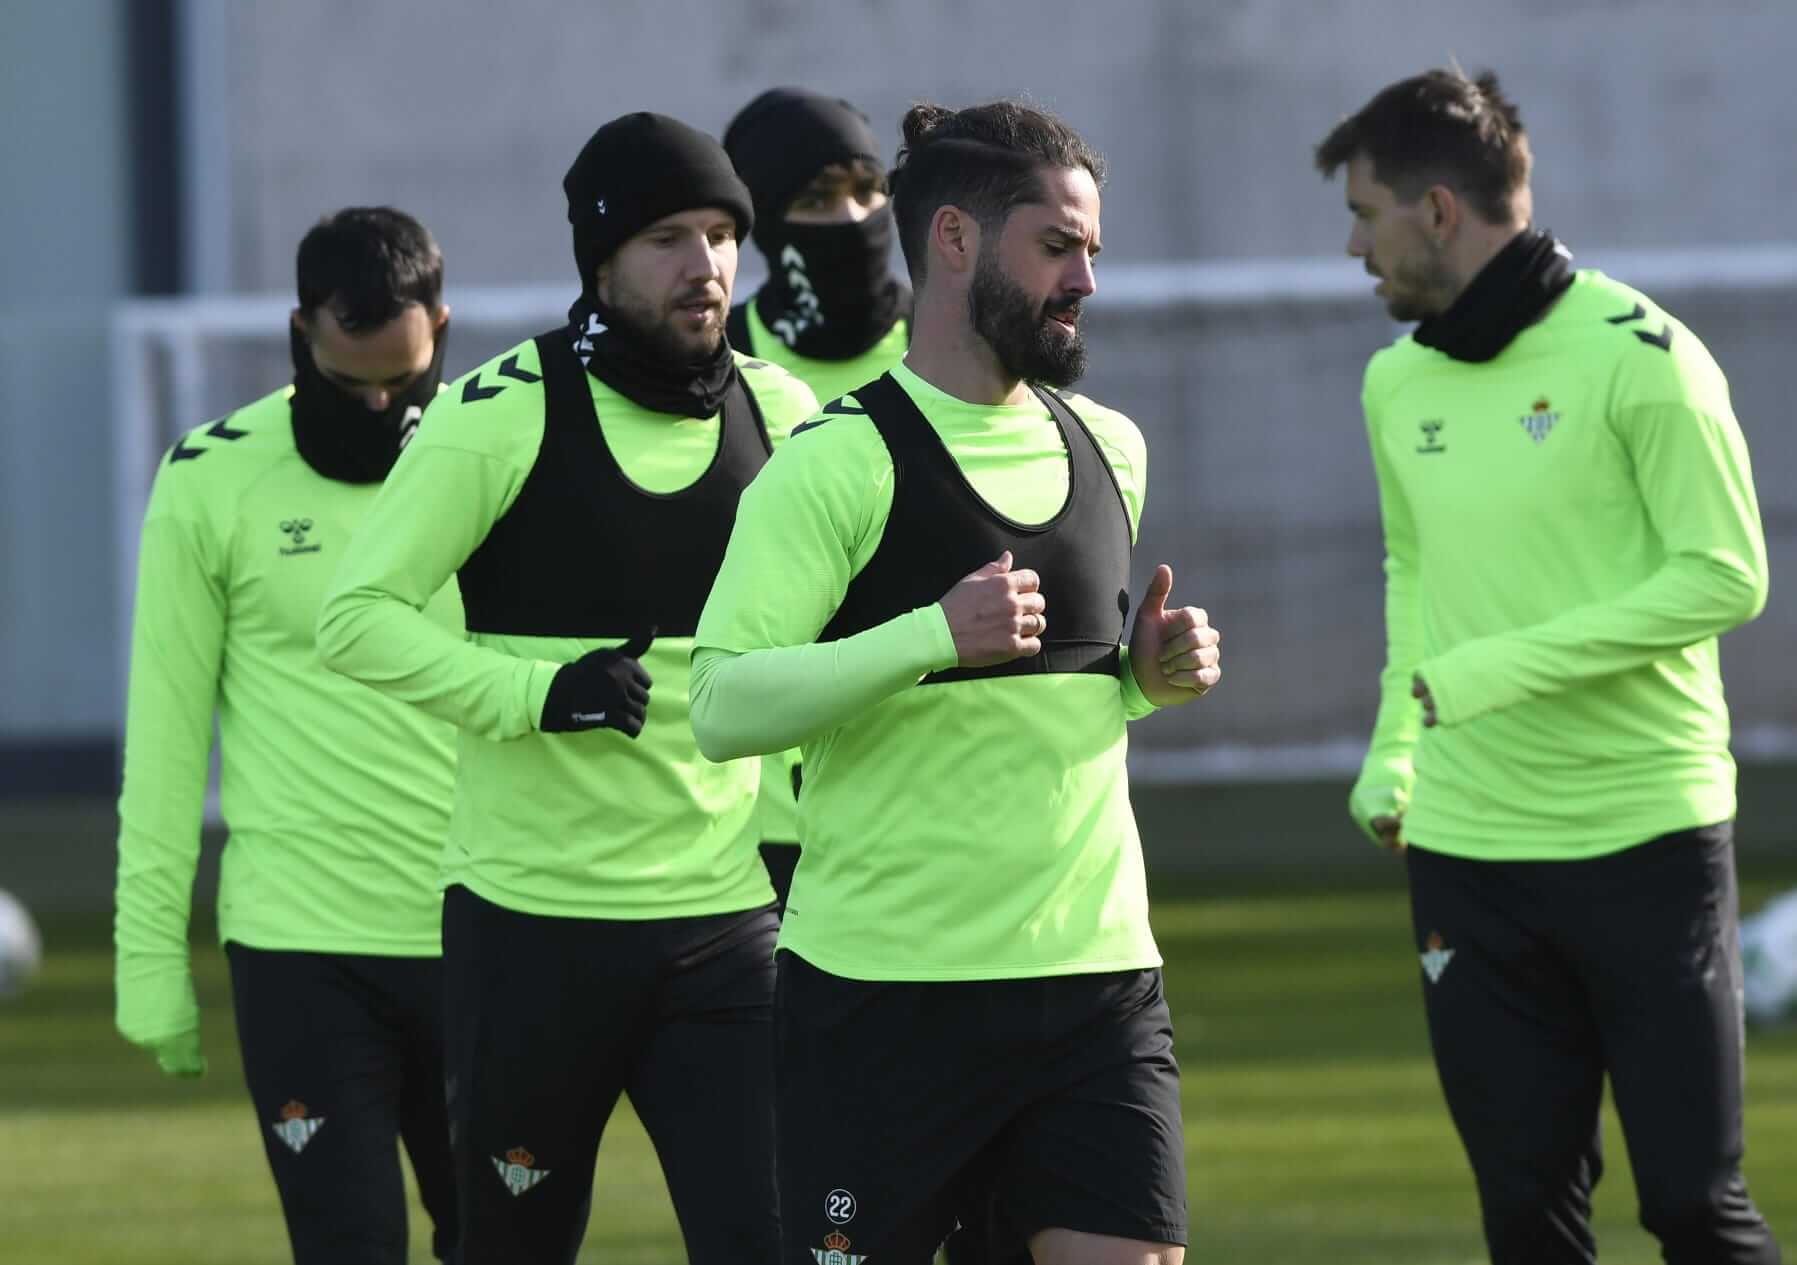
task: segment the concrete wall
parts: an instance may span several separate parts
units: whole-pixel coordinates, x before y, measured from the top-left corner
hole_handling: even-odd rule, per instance
[[[127,158],[123,26],[118,6],[78,0],[69,4],[29,3],[7,6],[0,48],[0,234],[0,737],[67,738],[107,725],[112,683],[114,588],[107,576],[113,533],[105,446],[110,402],[104,333],[109,308],[131,285],[131,193]]]
[[[346,202],[388,198],[421,214],[442,238],[455,279],[482,283],[562,279],[571,269],[559,177],[592,128],[625,110],[656,108],[718,132],[741,104],[770,84],[797,82],[856,99],[894,147],[904,106],[920,97],[960,104],[1023,92],[1058,110],[1109,153],[1114,170],[1104,215],[1107,252],[1119,259],[1326,254],[1347,232],[1338,188],[1323,189],[1308,164],[1310,149],[1331,124],[1388,81],[1449,60],[1497,68],[1521,103],[1538,151],[1541,218],[1574,244],[1634,245],[1756,241],[1792,235],[1779,213],[1797,196],[1797,165],[1785,160],[1791,111],[1787,58],[1797,45],[1797,8],[1784,0],[1723,0],[1698,12],[1681,0],[1491,0],[1477,7],[1392,0],[1114,0],[987,0],[617,0],[602,4],[330,0],[324,3],[229,5],[233,283],[247,290],[290,286],[292,243],[317,214]]]
[[[1337,251],[1347,228],[1339,193],[1307,169],[1309,146],[1385,81],[1452,58],[1504,72],[1536,139],[1540,217],[1578,247],[1722,244],[1787,239],[1797,168],[1788,157],[1797,8],[1784,0],[1721,0],[1697,12],[1678,0],[1494,0],[1478,8],[1386,0],[1294,0],[951,3],[947,0],[621,0],[598,5],[557,2],[185,0],[194,85],[192,274],[201,284],[240,291],[290,290],[294,242],[321,213],[346,203],[390,201],[420,213],[442,239],[455,285],[572,280],[559,176],[593,126],[627,109],[658,108],[715,130],[762,87],[794,81],[852,96],[895,144],[900,111],[918,97],[960,104],[1021,91],[1061,111],[1108,152],[1114,169],[1103,216],[1108,260],[1315,255]],[[101,449],[107,400],[99,330],[107,300],[127,286],[129,234],[121,4],[45,2],[10,6],[0,64],[0,168],[9,174],[0,222],[0,441],[0,743],[111,733],[117,716],[109,488]],[[1147,547],[1187,559],[1210,604],[1266,658],[1258,670],[1242,659],[1216,715],[1248,738],[1259,724],[1250,687],[1295,691],[1334,674],[1314,613],[1276,595],[1307,591],[1338,596],[1362,617],[1376,618],[1368,476],[1351,407],[1363,355],[1390,332],[1367,304],[1298,331],[1268,309],[1224,327],[1108,318],[1095,306],[1093,391],[1133,411],[1148,425],[1156,456]],[[1723,301],[1686,314],[1737,380],[1770,511],[1789,516],[1782,364],[1793,305],[1757,313]],[[1328,732],[1361,725],[1368,708],[1365,684],[1340,687],[1321,710]],[[1280,513],[1272,529],[1233,514],[1248,501]],[[467,341],[452,346],[452,371],[474,352]]]

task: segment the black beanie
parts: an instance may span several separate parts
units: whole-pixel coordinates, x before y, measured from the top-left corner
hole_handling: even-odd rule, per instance
[[[783,87],[767,90],[742,109],[726,129],[723,146],[752,193],[755,215],[770,232],[785,216],[786,209],[825,165],[867,159],[884,171],[877,141],[867,117],[849,102],[797,88]]]
[[[753,228],[754,214],[750,195],[722,147],[712,137],[666,115],[637,111],[600,126],[583,148],[563,179],[583,293],[591,288],[596,268],[632,236],[665,216],[700,207],[720,207],[735,216],[739,241]]]

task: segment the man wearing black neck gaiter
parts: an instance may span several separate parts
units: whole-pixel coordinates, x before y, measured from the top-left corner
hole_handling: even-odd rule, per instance
[[[1599,1107],[1608,1078],[1634,1170],[1642,1224],[1659,1239],[1667,1265],[1776,1265],[1780,1252],[1743,1182],[1741,978],[1732,833],[1736,784],[1715,639],[1758,613],[1767,596],[1766,552],[1745,444],[1721,372],[1694,334],[1641,293],[1594,270],[1573,270],[1567,250],[1532,223],[1529,139],[1495,77],[1440,69],[1391,85],[1330,133],[1315,154],[1325,176],[1345,166],[1352,256],[1362,260],[1391,316],[1418,326],[1370,361],[1362,393],[1384,524],[1388,657],[1374,734],[1349,806],[1367,834],[1405,859],[1430,1037],[1442,1087],[1478,1183],[1486,1242],[1494,1265],[1585,1265],[1598,1259],[1588,1218],[1602,1164]]]
[[[236,1031],[255,1121],[280,1197],[296,1265],[402,1264],[407,1258],[407,1198],[396,1140],[402,1140],[434,1228],[434,1255],[454,1262],[458,1214],[444,1098],[440,866],[454,796],[455,732],[446,723],[322,669],[314,645],[316,614],[331,575],[440,384],[447,324],[441,250],[420,222],[390,207],[344,209],[311,228],[297,250],[298,304],[291,316],[294,382],[182,436],[159,468],[141,536],[118,845],[116,945],[117,1028],[174,1077],[200,1076],[207,1068],[187,947],[214,723],[221,757],[220,802],[230,835],[220,865],[218,922],[230,969]],[[460,635],[463,614],[454,587],[440,583],[419,597],[419,619],[447,636]]]
[[[756,218],[754,240],[770,267],[768,281],[732,313],[732,340],[738,349],[783,365],[828,400],[877,376],[904,354],[912,292],[891,270],[894,226],[878,144],[866,117],[849,102],[796,88],[776,88],[763,93],[738,113],[725,132],[724,146],[753,196]]]
[[[847,101],[797,88],[781,87],[763,92],[739,112],[724,133],[724,146],[753,196],[756,218],[754,241],[768,263],[769,278],[759,290],[732,309],[728,330],[733,347],[788,369],[826,403],[883,374],[902,358],[909,341],[911,290],[890,268],[895,228],[880,149],[866,116]],[[797,751],[765,757],[760,813],[763,856],[783,906],[798,858],[797,791],[802,775]]]
[[[687,714],[690,638],[730,536],[738,498],[778,442],[817,408],[813,394],[783,370],[732,352],[723,335],[740,239],[754,222],[750,198],[717,141],[669,117],[638,112],[604,125],[588,141],[563,181],[581,287],[566,323],[508,350],[450,387],[398,464],[323,605],[318,640],[327,665],[457,724],[463,730],[445,869],[444,933],[449,1093],[467,1264],[571,1262],[585,1226],[599,1138],[620,1095],[627,1093],[654,1141],[693,1263],[772,1260],[779,1249],[771,1158],[773,894],[755,850],[756,762],[710,763],[699,754]],[[416,597],[454,575],[466,604],[468,637],[449,637],[419,620]]]

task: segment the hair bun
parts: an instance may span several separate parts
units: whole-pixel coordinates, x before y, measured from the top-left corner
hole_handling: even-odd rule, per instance
[[[956,112],[944,106],[932,103],[918,103],[909,108],[903,118],[901,125],[903,141],[907,147],[914,147],[924,141],[946,121],[954,116]]]

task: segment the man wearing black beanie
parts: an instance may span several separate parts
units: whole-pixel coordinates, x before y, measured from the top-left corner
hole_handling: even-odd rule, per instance
[[[724,146],[751,193],[755,212],[754,240],[769,264],[769,281],[731,311],[727,334],[733,347],[779,365],[804,381],[822,401],[830,401],[883,373],[901,359],[908,345],[912,291],[890,271],[894,224],[880,148],[866,116],[847,101],[796,88],[780,87],[763,92],[738,113],[724,133]],[[797,751],[765,758],[760,812],[763,855],[783,907],[798,855],[797,789],[801,776]]]
[[[582,289],[566,324],[516,346],[452,385],[406,452],[338,570],[320,617],[319,650],[329,666],[454,722],[462,729],[444,902],[449,1108],[462,1203],[464,1262],[570,1263],[580,1248],[600,1135],[620,1094],[627,1092],[657,1147],[693,1263],[773,1259],[777,1251],[771,1100],[773,894],[755,854],[756,761],[708,762],[698,752],[687,714],[690,638],[728,540],[739,496],[777,443],[817,408],[814,395],[785,371],[732,352],[723,334],[740,239],[754,223],[752,201],[718,142],[668,117],[638,112],[607,123],[587,143],[563,180]],[[468,612],[465,640],[426,625],[416,607],[453,574]]]
[[[795,88],[775,88],[761,94],[739,112],[725,132],[724,146],[752,195],[756,220],[753,239],[771,268],[768,281],[732,313],[732,345],[789,369],[826,401],[874,377],[902,357],[907,341],[912,292],[890,270],[894,225],[879,148],[866,116],[848,102]]]

